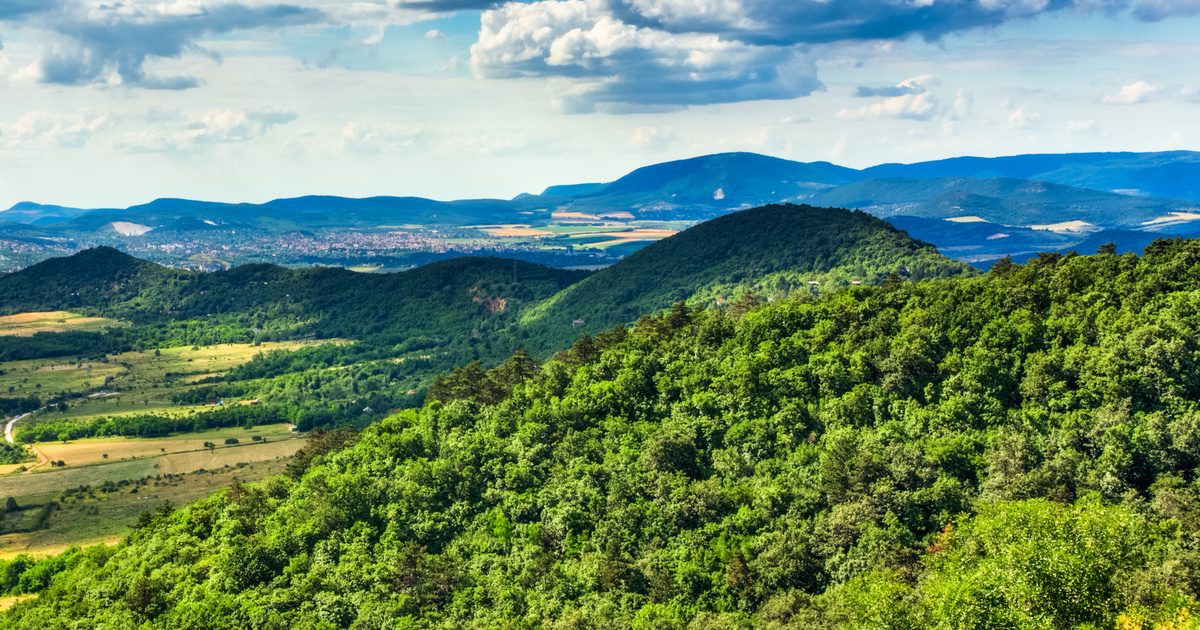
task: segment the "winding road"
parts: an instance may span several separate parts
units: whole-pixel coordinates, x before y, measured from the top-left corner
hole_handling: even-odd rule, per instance
[[[37,412],[29,412],[12,418],[5,424],[4,434],[5,440],[9,443],[14,443],[13,432],[14,424],[18,421],[31,415]]]

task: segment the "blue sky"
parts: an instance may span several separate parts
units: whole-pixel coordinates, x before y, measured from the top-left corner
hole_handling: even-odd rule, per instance
[[[408,194],[447,198],[512,195],[558,183],[611,179],[643,164],[713,152],[746,150],[806,161],[827,160],[853,166],[954,156],[1073,151],[1193,149],[1200,145],[1199,1],[1193,0],[538,0],[507,3],[470,0],[0,0],[0,207],[22,200],[96,207],[128,205],[166,196],[249,202],[303,194]]]

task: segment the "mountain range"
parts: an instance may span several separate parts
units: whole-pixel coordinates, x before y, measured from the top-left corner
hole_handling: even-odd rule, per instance
[[[319,243],[331,239],[331,233],[438,229],[433,242],[404,243],[398,247],[429,251],[457,247],[464,238],[486,237],[476,226],[517,225],[533,230],[560,223],[618,224],[627,227],[687,225],[751,207],[784,202],[859,209],[886,219],[959,259],[977,263],[1048,250],[1064,250],[1097,238],[1115,242],[1121,250],[1140,249],[1149,234],[1190,235],[1200,230],[1200,154],[1182,151],[1157,153],[1091,153],[984,158],[966,157],[910,164],[887,164],[857,170],[823,162],[803,163],[749,153],[718,154],[642,167],[612,182],[551,186],[539,194],[524,194],[513,198],[440,201],[414,197],[349,198],[322,196],[281,199],[261,204],[235,204],[164,198],[128,208],[70,208],[23,202],[0,214],[0,238],[10,250],[44,247],[46,256],[96,245],[112,245],[135,253],[146,252],[161,263],[182,264],[176,243],[253,238],[265,242],[263,261],[285,253],[287,246],[271,240],[279,235],[301,235]],[[507,250],[560,250],[540,235],[524,244],[509,238],[482,238],[478,247],[506,255]],[[325,248],[333,253],[290,262],[351,264],[366,254],[340,242]],[[586,261],[531,258],[556,265],[593,264]],[[610,264],[615,258],[602,256],[595,264]],[[447,229],[461,239],[446,239]],[[654,237],[635,239],[643,245]],[[185,250],[195,260],[197,250]]]

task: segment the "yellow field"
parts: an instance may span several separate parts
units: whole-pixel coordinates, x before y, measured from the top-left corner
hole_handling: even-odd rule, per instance
[[[127,370],[122,366],[111,362],[65,362],[61,359],[34,359],[36,360],[17,361],[0,364],[0,391],[12,396],[35,394],[43,396],[73,391],[83,391],[103,386],[107,379],[115,378]]]
[[[224,449],[224,440],[228,438],[238,439],[240,444],[254,444],[253,438],[257,436],[268,442],[291,440],[297,436],[286,424],[256,426],[250,429],[240,428],[228,428],[149,439],[125,438],[91,438],[62,443],[52,442],[37,444],[36,448],[48,459],[63,462],[70,468],[193,451],[203,451],[205,441],[214,443]]]
[[[568,238],[575,239],[581,239],[602,236],[607,240],[577,244],[577,247],[600,249],[605,249],[616,245],[633,242],[651,242],[674,236],[678,232],[667,229],[644,228],[637,228],[627,230],[588,234],[584,233],[573,234]]]
[[[153,510],[167,501],[177,506],[199,499],[235,481],[249,482],[280,473],[293,455],[305,444],[306,435],[292,432],[286,423],[245,428],[224,428],[151,439],[114,437],[83,439],[65,443],[43,443],[32,445],[40,462],[0,467],[0,499],[12,496],[20,508],[0,518],[0,559],[23,553],[42,555],[60,552],[70,546],[118,542],[142,512]],[[49,461],[62,461],[66,466],[51,466]],[[238,440],[236,444],[225,444],[231,438]]]
[[[551,236],[554,234],[548,231],[531,227],[527,225],[500,225],[496,226],[485,226],[481,228],[491,236],[507,238],[520,237],[540,237]]]
[[[30,532],[15,532],[0,535],[0,559],[7,559],[20,554],[42,556],[60,553],[70,547],[98,544],[115,544],[125,535],[141,513],[155,509],[167,502],[179,506],[202,498],[236,481],[248,483],[281,473],[288,460],[284,457],[248,463],[224,464],[183,474],[169,474],[160,468],[147,475],[131,478],[130,483],[106,492],[94,484],[90,492],[61,499],[58,510],[52,512],[46,528]],[[43,478],[49,474],[29,475]],[[290,440],[299,444],[303,440]]]
[[[0,336],[31,336],[40,332],[86,331],[91,332],[100,331],[118,324],[116,320],[97,317],[86,317],[82,315],[65,311],[53,311],[49,312],[33,312],[4,316],[0,316]]]
[[[40,466],[32,472],[12,472],[0,477],[0,497],[13,496],[21,502],[44,502],[63,490],[74,487],[141,478],[149,475],[171,473],[186,473],[201,469],[213,469],[240,463],[267,461],[292,455],[304,445],[303,435],[287,432],[284,426],[261,427],[258,434],[266,436],[266,442],[252,442],[255,431],[242,429],[220,429],[161,439],[111,438],[78,441],[66,444],[38,444],[37,449],[61,455],[52,457],[68,463],[67,467]],[[225,438],[237,436],[240,444],[227,446],[223,443]],[[205,441],[215,442],[216,447],[211,449],[202,447]],[[71,457],[78,463],[73,465],[66,457]],[[104,460],[103,453],[109,453],[109,460]],[[122,453],[118,459],[113,453]]]
[[[56,359],[40,359],[0,363],[0,392],[13,388],[7,395],[49,394],[94,389],[105,384],[104,377],[113,377],[107,385],[114,389],[128,389],[142,385],[160,385],[166,380],[194,380],[198,377],[218,375],[251,359],[259,353],[277,349],[295,349],[304,346],[330,342],[300,341],[296,342],[267,342],[259,344],[224,344],[200,347],[177,347],[137,352],[129,352],[108,357],[105,362]]]

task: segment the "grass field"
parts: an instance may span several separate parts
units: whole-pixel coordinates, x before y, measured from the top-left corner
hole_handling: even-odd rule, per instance
[[[0,363],[0,395],[15,396],[36,395],[43,398],[69,392],[92,392],[88,396],[71,401],[65,410],[37,414],[20,424],[52,420],[88,420],[101,417],[152,413],[176,417],[186,416],[212,407],[205,405],[175,406],[172,401],[172,395],[192,388],[204,378],[220,376],[230,369],[248,361],[260,353],[278,349],[292,349],[331,341],[306,341],[302,342],[271,342],[259,344],[227,344],[199,347],[177,347],[114,355],[103,361],[46,359]]]
[[[21,396],[33,394],[43,396],[75,391],[84,391],[101,386],[125,372],[126,368],[113,362],[85,361],[67,362],[61,359],[37,359],[31,360],[0,363],[0,392],[6,392],[10,396]]]
[[[0,466],[0,501],[12,496],[19,509],[0,515],[0,558],[22,553],[49,554],[70,546],[118,541],[141,514],[168,501],[177,506],[203,497],[235,480],[253,481],[279,472],[304,443],[304,436],[290,431],[287,423],[246,428],[223,428],[150,439],[114,437],[34,444],[37,462]],[[339,341],[319,341],[166,348],[108,356],[103,360],[53,359],[0,363],[0,395],[17,396],[37,395],[44,400],[60,393],[83,394],[66,402],[66,408],[53,407],[17,421],[14,432],[38,422],[76,420],[148,413],[179,417],[214,408],[212,404],[174,405],[172,396],[200,386],[199,381],[218,376],[264,352]],[[25,323],[41,321],[27,316]]]
[[[0,316],[0,336],[31,336],[40,332],[63,332],[72,331],[93,332],[100,331],[118,324],[116,320],[97,317],[88,317],[66,311],[52,311],[50,312],[34,312]]]
[[[281,473],[287,461],[286,457],[262,461],[227,465],[183,474],[172,474],[156,471],[151,475],[129,480],[108,490],[94,485],[88,492],[77,492],[60,498],[42,530],[0,533],[0,560],[22,554],[41,556],[59,553],[72,546],[85,546],[95,544],[114,544],[127,534],[142,512],[154,510],[167,502],[176,506],[200,499],[236,481],[248,483]],[[25,511],[35,518],[43,508],[35,507]]]
[[[520,238],[524,237],[539,238],[553,235],[549,231],[524,225],[511,224],[513,225],[479,226],[479,228],[492,236],[503,238]]]
[[[145,439],[115,437],[80,440],[63,444],[57,443],[36,445],[48,458],[63,460],[68,466],[60,468],[42,466],[30,473],[11,472],[0,477],[0,497],[10,496],[32,502],[44,502],[51,495],[76,486],[139,478],[157,473],[185,473],[204,468],[213,468],[245,462],[263,461],[291,455],[303,445],[301,434],[290,433],[285,425],[268,425],[251,430],[241,429],[219,429],[185,434],[167,438]],[[228,437],[238,437],[239,444],[226,446],[223,442]],[[265,435],[265,442],[253,442],[252,435]],[[211,449],[202,446],[205,441],[216,443],[216,447]]]
[[[654,228],[631,228],[618,231],[590,232],[577,232],[569,235],[569,242],[577,247],[600,249],[607,249],[612,247],[641,242],[649,243],[672,236],[678,232],[670,229]]]
[[[141,512],[156,508],[165,501],[178,505],[192,501],[236,480],[248,482],[281,472],[289,458],[305,444],[304,436],[289,431],[287,425],[273,425],[244,429],[218,429],[158,439],[104,438],[38,446],[46,456],[67,463],[63,468],[41,465],[28,472],[12,471],[0,477],[0,497],[14,497],[21,509],[5,515],[0,523],[0,558],[22,553],[50,554],[71,545],[113,542],[125,533]],[[224,443],[227,438],[238,438],[239,444],[229,446]],[[214,448],[205,448],[204,442],[214,443]],[[263,441],[252,440],[257,434]]]
[[[287,424],[258,426],[251,428],[228,428],[149,439],[119,438],[88,438],[64,443],[52,442],[37,445],[37,449],[48,459],[65,463],[67,468],[72,468],[193,451],[205,451],[204,442],[211,442],[224,447],[225,439],[238,439],[240,444],[254,444],[256,437],[265,442],[291,441],[296,435]]]

